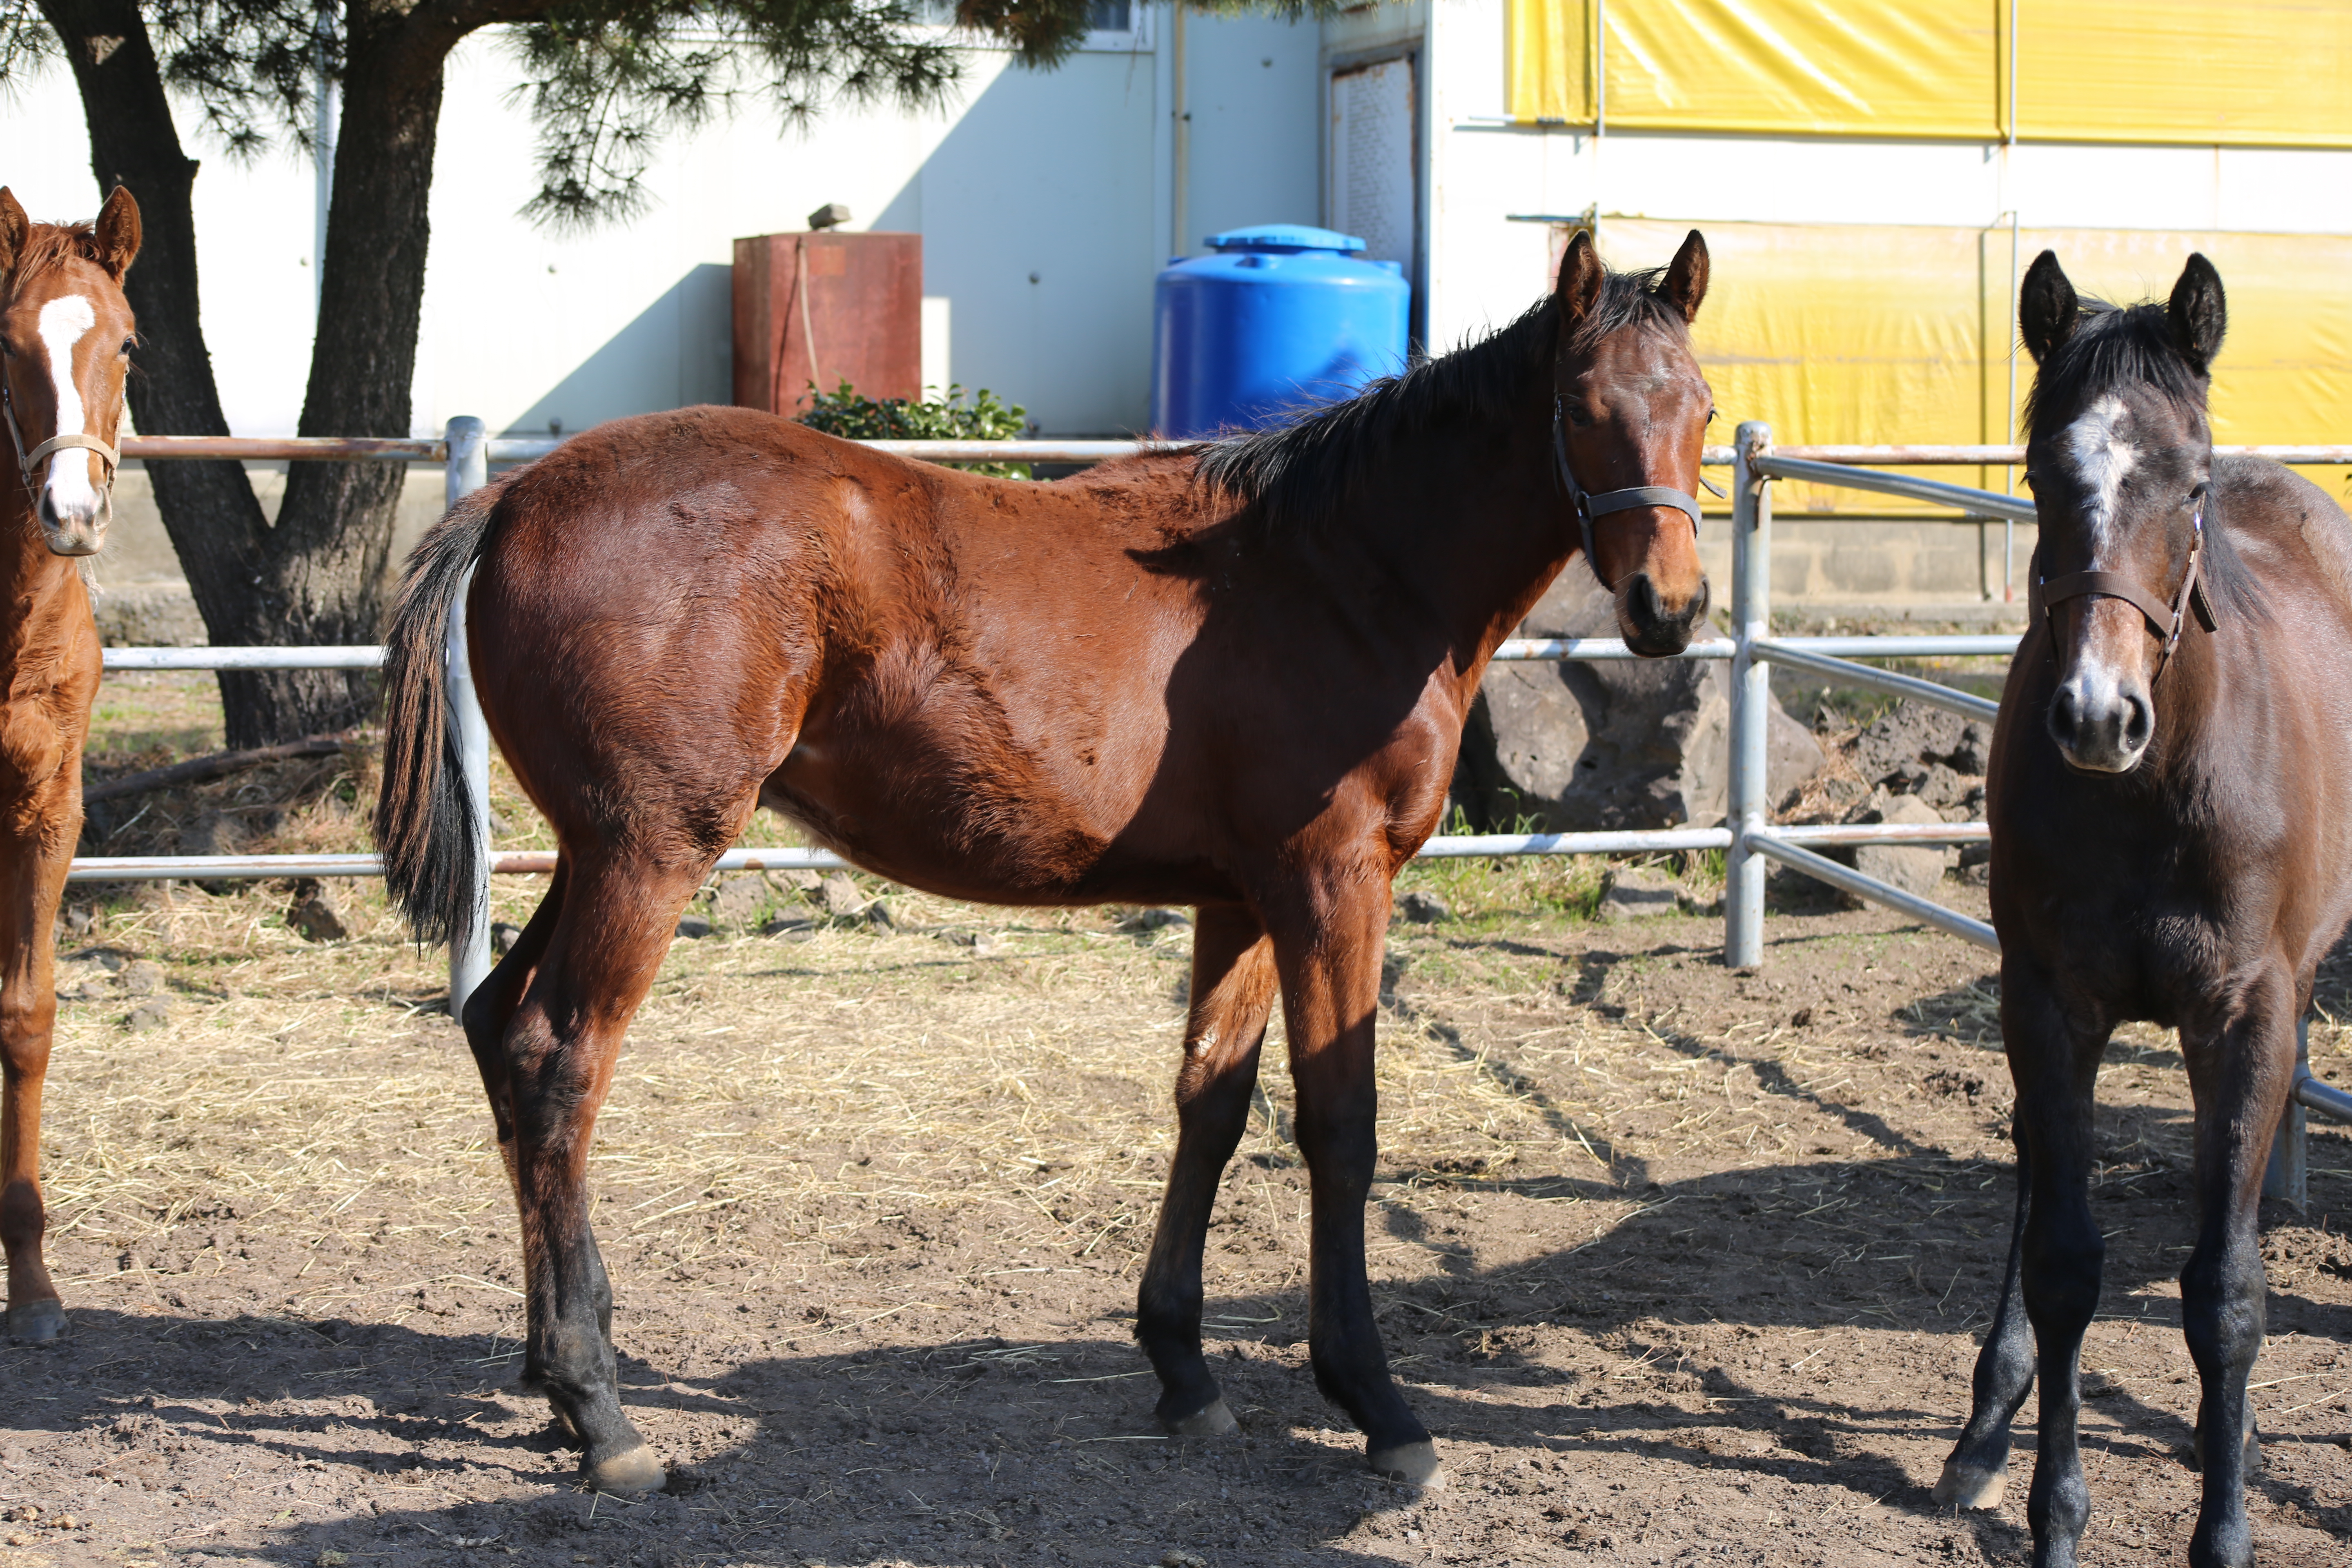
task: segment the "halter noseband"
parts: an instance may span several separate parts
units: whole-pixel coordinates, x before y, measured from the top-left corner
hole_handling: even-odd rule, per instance
[[[106,466],[106,479],[100,490],[106,506],[106,527],[111,523],[112,487],[120,461],[119,449],[98,437],[85,434],[61,434],[51,437],[26,452],[14,410],[12,395],[4,381],[0,381],[0,416],[4,416],[16,454],[21,479],[29,496],[37,498],[39,488],[35,477],[37,467],[45,459],[65,449],[86,449],[98,453]]]
[[[2055,604],[2074,598],[2104,596],[2122,599],[2139,610],[2150,632],[2162,641],[2158,669],[2150,683],[2160,677],[2179,640],[2190,614],[2209,635],[2216,629],[2215,615],[2200,577],[2200,565],[2203,536],[2203,502],[2200,499],[2193,513],[2188,566],[2181,584],[2169,605],[2124,574],[2097,571],[2076,572],[2045,583],[2039,569],[2039,544],[2029,574],[2029,616],[2035,620],[2047,616]]]
[[[1699,504],[1693,495],[1667,486],[1645,485],[1597,493],[1587,491],[1572,472],[1566,449],[1563,397],[1556,392],[1552,425],[1552,445],[1558,479],[1573,505],[1580,522],[1584,556],[1597,581],[1600,577],[1594,531],[1595,518],[1617,512],[1655,507],[1669,507],[1681,510],[1689,516],[1696,539],[1700,520]],[[1722,493],[1702,478],[1701,482],[1718,495]],[[1602,581],[1602,587],[1613,589],[1614,585]]]

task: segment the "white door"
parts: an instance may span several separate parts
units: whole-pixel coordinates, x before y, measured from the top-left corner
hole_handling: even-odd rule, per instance
[[[1329,227],[1365,239],[1370,258],[1402,262],[1410,275],[1414,260],[1417,211],[1414,161],[1415,121],[1413,64],[1402,58],[1335,73],[1331,78],[1328,208]]]

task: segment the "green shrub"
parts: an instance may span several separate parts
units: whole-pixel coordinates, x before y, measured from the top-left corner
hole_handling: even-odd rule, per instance
[[[1020,437],[1025,429],[1026,408],[1005,404],[988,389],[980,389],[967,405],[963,387],[955,384],[923,399],[872,399],[858,395],[845,377],[833,394],[812,391],[811,407],[799,419],[812,427],[845,439],[1009,439]],[[952,465],[995,478],[1030,479],[1030,466],[1018,463],[976,463]]]

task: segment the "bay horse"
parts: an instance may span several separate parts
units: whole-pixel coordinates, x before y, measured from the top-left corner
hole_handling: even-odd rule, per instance
[[[2090,1509],[2077,1444],[2079,1349],[2097,1305],[2104,1241],[2089,1204],[2095,1076],[2112,1029],[2126,1019],[2177,1026],[2194,1104],[2196,1242],[2179,1278],[2185,1336],[2202,1384],[2196,1430],[2203,1491],[2189,1558],[2200,1568],[2253,1561],[2242,1490],[2259,1452],[2246,1389],[2263,1335],[2265,1285],[2256,1228],[2262,1175],[2284,1109],[2316,968],[2352,911],[2352,523],[2322,490],[2276,463],[2211,452],[2208,375],[2227,326],[2224,288],[2210,261],[2192,254],[2168,301],[2118,308],[2078,298],[2053,253],[2043,252],[2021,286],[2021,336],[2039,367],[2025,412],[2040,542],[2030,578],[2035,612],[2008,675],[1989,767],[1991,914],[2001,942],[2001,1026],[2014,1087],[2019,1195],[2001,1300],[1975,1370],[1973,1408],[1935,1491],[1940,1503],[1990,1508],[2004,1490],[2011,1422],[2038,1375],[2042,1413],[2028,1513],[2041,1568],[2074,1563]]]
[[[104,544],[135,320],[121,287],[142,240],[139,211],[128,189],[117,186],[93,225],[32,224],[9,188],[0,189],[0,408],[13,442],[19,485],[0,485],[0,599],[8,608],[0,624],[0,1242],[6,1253],[8,1337],[20,1342],[52,1340],[68,1327],[59,1297],[42,1258],[46,1220],[38,1177],[39,1113],[55,1018],[55,921],[82,823],[80,759],[101,668],[101,652],[79,563]]]
[[[445,633],[462,591],[473,672],[490,731],[561,845],[551,886],[521,935],[462,1010],[520,1209],[528,1295],[525,1384],[544,1391],[600,1489],[643,1490],[665,1473],[619,1406],[607,1282],[590,1228],[583,1165],[625,1026],[658,969],[683,906],[761,804],[873,873],[946,897],[1005,904],[1178,903],[1198,906],[1190,1009],[1175,1089],[1180,1133],[1139,1296],[1136,1333],[1162,1385],[1157,1418],[1178,1434],[1234,1429],[1200,1343],[1203,1238],[1219,1178],[1243,1131],[1273,996],[1282,994],[1311,1197],[1310,1347],[1316,1382],[1363,1430],[1372,1469],[1421,1483],[1440,1476],[1433,1444],[1389,1374],[1368,1287],[1362,1214],[1375,1167],[1373,1037],[1391,877],[1440,822],[1464,723],[1489,657],[1591,533],[1627,641],[1645,655],[1679,652],[1706,607],[1692,491],[1713,403],[1687,337],[1708,282],[1706,245],[1694,231],[1666,269],[1612,275],[1580,235],[1548,296],[1500,331],[1284,427],[1121,461],[1055,484],[997,480],[889,457],[749,409],[696,408],[605,424],[456,505],[411,556],[388,639],[385,773],[374,825],[390,887],[424,941],[464,931],[485,869],[446,732]]]

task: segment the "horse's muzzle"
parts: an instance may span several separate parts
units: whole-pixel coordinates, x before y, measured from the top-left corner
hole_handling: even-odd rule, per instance
[[[42,492],[37,509],[37,519],[47,548],[56,555],[67,557],[85,557],[98,554],[103,546],[111,507],[104,504],[58,509],[49,491]]]
[[[1648,572],[1637,572],[1620,585],[1617,596],[1617,616],[1622,634],[1630,650],[1642,657],[1669,657],[1680,654],[1688,647],[1709,605],[1709,588],[1704,576],[1682,605],[1669,609]]]
[[[2062,681],[2052,700],[2047,717],[2047,728],[2066,763],[2084,772],[2123,773],[2136,766],[2145,753],[2153,732],[2153,709],[2149,690],[2137,679],[2116,678],[2112,671],[2081,665]]]

